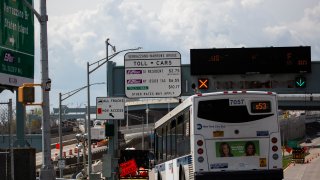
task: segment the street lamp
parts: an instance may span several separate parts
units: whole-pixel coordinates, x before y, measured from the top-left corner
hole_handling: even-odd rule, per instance
[[[88,104],[87,108],[88,122],[87,126],[88,140],[88,172],[89,178],[90,180],[90,175],[92,171],[92,164],[91,145],[91,137],[90,118],[90,85],[89,87],[90,81],[90,74],[99,68],[110,60],[117,55],[122,52],[129,51],[133,51],[142,49],[141,47],[129,49],[122,50],[117,52],[115,52],[116,50],[115,46],[113,46],[109,43],[109,39],[107,39],[106,42],[106,58],[101,59],[95,62],[90,64],[91,63],[87,62],[87,96]],[[108,46],[111,46],[114,52],[113,54],[109,56],[108,53]],[[107,83],[107,94],[108,92],[108,81]],[[90,71],[90,66],[95,66],[91,69]],[[109,148],[110,150],[110,145]]]
[[[79,88],[63,94],[61,93],[59,93],[59,148],[60,152],[59,157],[59,164],[61,160],[62,162],[63,160],[63,154],[62,156],[63,151],[62,134],[62,119],[61,115],[62,105],[62,101],[66,100],[67,99],[77,93],[86,88],[88,87],[86,86],[82,86],[84,87]],[[59,167],[60,171],[60,178],[64,177],[63,176],[63,169],[60,165]],[[89,85],[89,86],[93,85],[104,84],[106,83],[102,82],[100,83],[94,83]],[[64,107],[64,115],[65,113],[66,107],[65,109]]]

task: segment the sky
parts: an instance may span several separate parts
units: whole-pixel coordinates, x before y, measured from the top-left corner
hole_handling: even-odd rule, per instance
[[[50,109],[58,107],[59,92],[63,94],[87,85],[86,75],[87,62],[91,63],[106,57],[106,51],[105,42],[108,37],[112,45],[116,46],[117,51],[130,48],[143,47],[141,52],[156,51],[180,51],[183,64],[190,64],[190,49],[252,47],[311,46],[311,61],[320,61],[320,0],[314,0],[47,0],[48,27],[49,75],[52,81],[52,88],[50,92]],[[41,79],[39,24],[35,17],[35,83],[40,83]],[[62,102],[70,107],[84,107],[87,103],[87,91],[83,90]],[[106,85],[96,85],[91,87],[91,105],[95,105],[95,97],[106,97]],[[90,83],[106,82],[106,68],[103,66],[90,75]],[[0,96],[0,101],[6,101],[10,98],[15,99],[15,94],[9,91],[4,91]],[[111,59],[122,67],[125,52]],[[34,6],[38,13],[40,0],[34,0]],[[41,101],[41,93],[37,89],[36,100]]]

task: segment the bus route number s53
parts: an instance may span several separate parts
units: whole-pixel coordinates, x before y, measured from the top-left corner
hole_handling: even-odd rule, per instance
[[[229,106],[245,106],[245,100],[243,99],[229,99]]]

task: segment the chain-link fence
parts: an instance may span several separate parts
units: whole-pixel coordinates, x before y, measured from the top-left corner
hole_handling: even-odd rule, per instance
[[[8,144],[7,148],[1,149],[0,150],[0,171],[1,179],[8,180],[12,180],[14,179],[13,174],[14,169],[13,166],[14,166],[13,161],[13,154],[12,139],[13,141],[12,134],[12,120],[13,122],[12,113],[12,101],[11,99],[7,102],[0,102],[0,137],[2,141],[9,140],[1,143],[6,143]]]
[[[10,134],[9,131],[10,129],[12,133],[15,133],[16,130],[15,129],[16,124],[15,121],[16,118],[15,113],[13,109],[12,103],[11,99],[7,102],[0,102],[0,136],[4,134]],[[9,122],[11,123],[10,128],[9,126]],[[10,110],[10,114],[9,112]]]
[[[8,103],[0,102],[0,132],[1,136],[3,134],[9,134],[8,130],[9,126],[7,125],[9,125],[8,116]]]

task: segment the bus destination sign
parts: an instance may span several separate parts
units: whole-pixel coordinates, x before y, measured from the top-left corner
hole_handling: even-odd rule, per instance
[[[145,98],[154,97],[158,98],[163,97],[176,97],[180,96],[181,92],[181,56],[179,52],[175,51],[166,51],[164,52],[137,52],[127,53],[124,58],[125,74],[125,93],[128,98]]]

